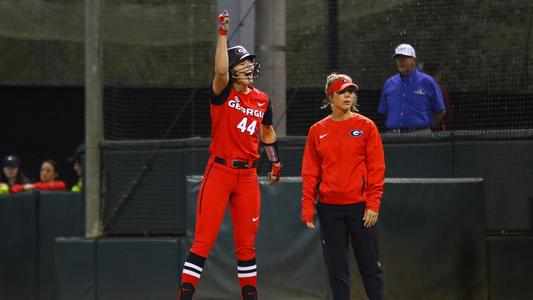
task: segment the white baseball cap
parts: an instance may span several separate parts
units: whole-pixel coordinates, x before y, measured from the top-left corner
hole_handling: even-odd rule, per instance
[[[411,57],[416,58],[416,56],[415,49],[409,44],[401,44],[397,46],[394,53],[393,58],[397,56],[398,55],[410,56]]]

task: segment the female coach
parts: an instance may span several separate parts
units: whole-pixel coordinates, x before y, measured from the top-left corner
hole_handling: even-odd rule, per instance
[[[260,194],[256,169],[259,157],[258,149],[260,136],[265,148],[268,158],[272,163],[272,171],[268,175],[271,185],[279,180],[281,167],[276,140],[276,135],[272,125],[272,108],[268,96],[254,87],[253,82],[258,73],[258,64],[253,62],[255,57],[242,46],[227,48],[227,35],[229,28],[229,15],[226,10],[219,17],[218,39],[215,56],[215,72],[210,100],[211,132],[210,157],[208,161],[198,195],[196,211],[196,222],[194,240],[183,267],[178,300],[191,300],[202,273],[205,261],[214,244],[228,204],[234,228],[234,240],[237,259],[237,275],[244,300],[257,300],[256,278],[257,272],[255,257],[255,239],[259,224],[260,208]]]
[[[308,228],[314,228],[314,215],[315,199],[319,220],[323,251],[329,276],[329,280],[334,300],[350,300],[350,286],[348,258],[348,249],[351,242],[367,295],[370,300],[384,300],[383,274],[380,266],[377,242],[377,224],[381,198],[383,192],[385,167],[383,147],[378,130],[373,121],[357,113],[357,97],[356,93],[359,89],[349,76],[332,72],[327,78],[325,89],[327,97],[322,108],[331,107],[332,114],[312,125],[309,131],[305,147],[302,168],[303,191],[301,218]]]

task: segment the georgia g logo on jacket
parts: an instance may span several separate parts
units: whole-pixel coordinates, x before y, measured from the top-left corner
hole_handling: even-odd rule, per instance
[[[350,135],[354,137],[358,137],[362,135],[363,135],[363,130],[357,129],[353,130],[350,133]]]

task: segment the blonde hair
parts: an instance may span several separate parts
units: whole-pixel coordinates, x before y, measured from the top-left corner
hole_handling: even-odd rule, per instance
[[[332,107],[330,97],[330,95],[328,95],[328,90],[332,83],[341,78],[346,77],[352,80],[351,77],[345,74],[341,74],[334,72],[333,72],[328,75],[326,79],[325,90],[326,97],[323,100],[321,107],[321,109],[324,109],[329,107],[331,109]],[[353,112],[359,112],[358,107],[358,97],[356,92],[354,95],[354,100],[350,109]]]

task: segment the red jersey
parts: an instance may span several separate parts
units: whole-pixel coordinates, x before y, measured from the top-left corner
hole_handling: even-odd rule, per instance
[[[385,172],[385,166],[384,155],[381,138],[377,128],[373,121],[359,114],[353,114],[352,118],[342,121],[335,121],[329,116],[316,123],[310,128],[305,146],[302,167],[302,220],[306,222],[312,222],[314,217],[314,204],[318,187],[318,201],[327,204],[352,204],[366,201],[366,207],[378,213],[383,191]]]
[[[268,125],[272,125],[272,111],[268,96],[259,90],[250,86],[250,91],[245,94],[232,89],[230,83],[219,96],[212,95],[210,104],[211,124],[211,143],[209,149],[210,154],[226,159],[235,159],[248,161],[252,161],[259,158],[258,148],[259,146],[259,139],[258,134],[261,124]]]
[[[32,183],[34,187],[34,189],[38,190],[47,191],[58,191],[67,190],[67,185],[62,181],[58,181],[46,182],[38,181],[40,182],[36,182]],[[16,184],[11,187],[11,192],[15,193],[24,191],[24,184]]]

